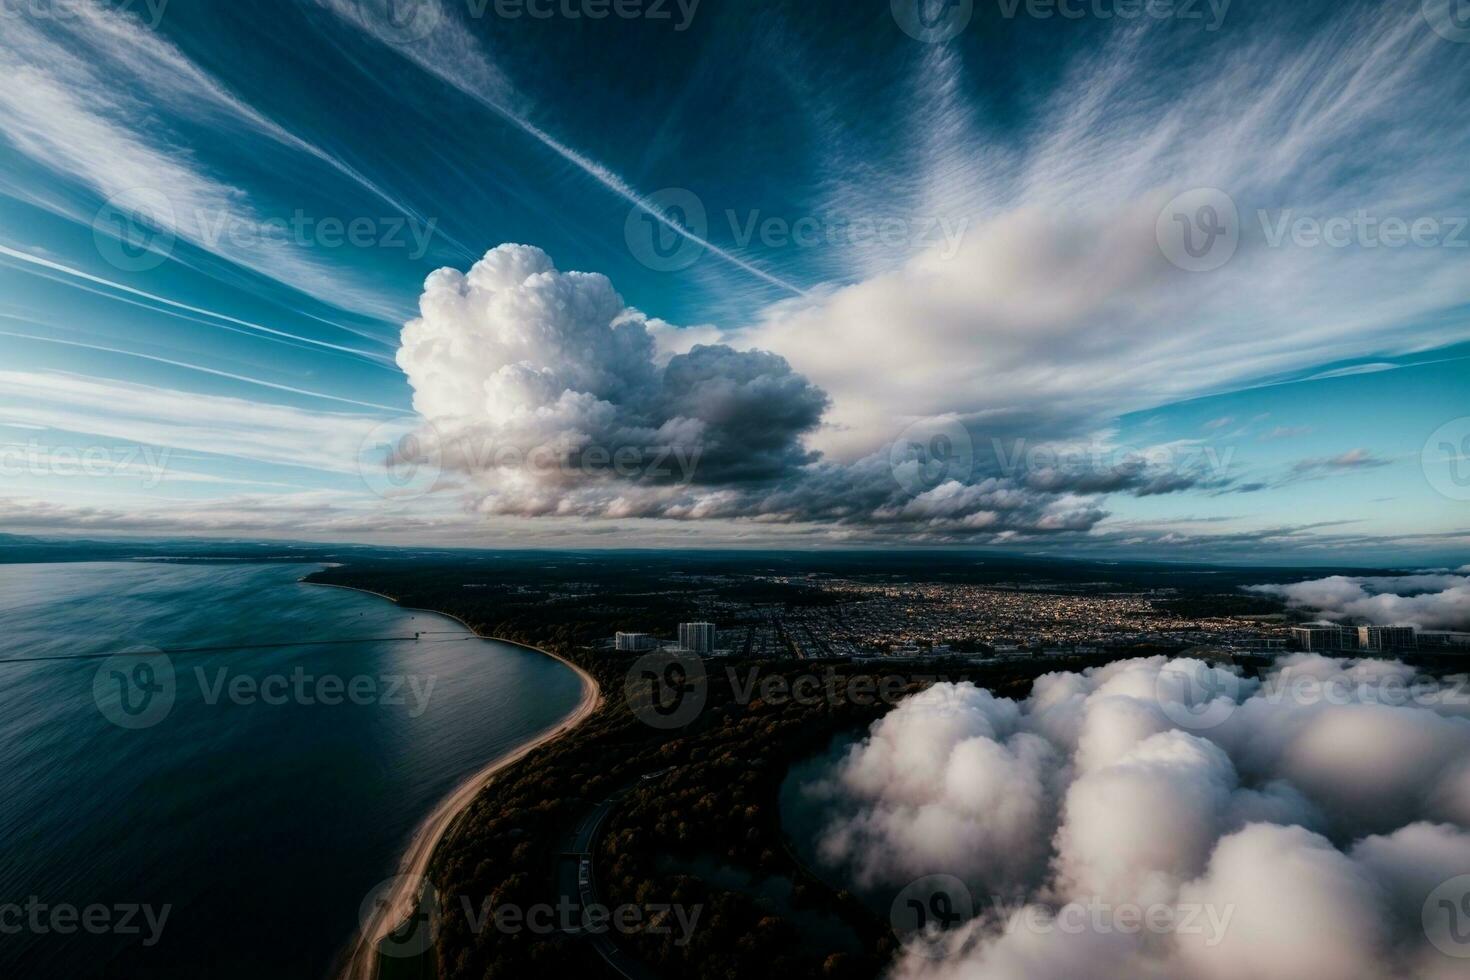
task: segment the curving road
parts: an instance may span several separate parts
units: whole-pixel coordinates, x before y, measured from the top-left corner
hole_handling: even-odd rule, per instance
[[[606,818],[616,806],[632,790],[630,786],[617,791],[587,812],[565,842],[557,873],[558,890],[563,901],[574,901],[581,910],[594,905],[606,907],[597,894],[596,876],[590,860]],[[658,980],[657,976],[639,961],[631,957],[612,941],[607,931],[585,933],[593,948],[613,972],[625,980]],[[579,879],[579,868],[583,861],[588,862],[588,881],[584,886]]]

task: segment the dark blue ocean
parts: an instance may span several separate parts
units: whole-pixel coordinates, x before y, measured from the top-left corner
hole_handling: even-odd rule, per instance
[[[405,611],[378,597],[298,582],[316,565],[134,563],[0,565],[0,659],[110,655],[0,666],[0,978],[322,978],[355,930],[361,902],[393,869],[415,826],[440,798],[495,756],[557,724],[580,700],[579,678],[562,664],[529,650],[477,638],[446,616]],[[187,651],[111,658],[129,650]],[[347,639],[352,643],[316,646],[307,641]]]

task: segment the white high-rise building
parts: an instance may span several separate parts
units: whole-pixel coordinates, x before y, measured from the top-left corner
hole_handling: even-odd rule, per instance
[[[626,652],[637,652],[651,650],[655,644],[654,638],[647,633],[629,632],[618,631],[615,635],[615,650]]]
[[[1300,627],[1292,627],[1290,631],[1293,639],[1300,650],[1315,652],[1338,652],[1356,649],[1358,645],[1358,633],[1354,628],[1331,625],[1311,625]]]
[[[680,623],[678,630],[678,643],[681,648],[697,653],[706,654],[712,652],[715,646],[716,634],[715,625],[706,622]]]
[[[1357,631],[1358,647],[1364,650],[1379,652],[1389,650],[1412,649],[1416,647],[1416,632],[1413,627],[1381,626],[1360,626]]]

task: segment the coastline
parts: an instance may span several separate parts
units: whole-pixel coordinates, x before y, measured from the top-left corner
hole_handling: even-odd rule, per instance
[[[602,704],[602,694],[596,681],[587,671],[557,653],[515,641],[486,636],[452,614],[436,610],[404,606],[393,596],[344,585],[301,581],[305,584],[345,589],[382,598],[406,610],[442,615],[459,623],[476,636],[540,653],[569,667],[581,679],[583,695],[578,705],[557,725],[491,761],[459,785],[433,808],[414,832],[395,873],[390,891],[380,898],[378,910],[353,941],[340,969],[333,972],[342,980],[375,980],[377,973],[376,944],[396,926],[418,901],[416,883],[424,879],[435,851],[458,818],[495,776],[532,752],[576,728]]]

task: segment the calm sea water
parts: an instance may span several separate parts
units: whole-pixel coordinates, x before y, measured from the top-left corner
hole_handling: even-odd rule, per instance
[[[505,644],[480,640],[447,617],[404,611],[377,597],[298,582],[313,566],[103,563],[0,566],[0,658],[89,656],[148,646],[166,651],[220,645],[226,650],[168,654],[174,682],[170,696],[162,658],[0,664],[0,928],[0,977],[321,978],[356,927],[360,904],[394,866],[415,826],[442,796],[492,758],[556,724],[579,702],[576,674],[548,657]],[[127,925],[138,933],[118,934],[129,906],[169,910],[157,940],[142,910]],[[74,934],[59,934],[54,911],[67,905],[78,910]],[[96,936],[81,926],[90,906],[94,930],[101,921],[104,907],[110,927]],[[344,639],[348,644],[310,646],[307,641]]]

